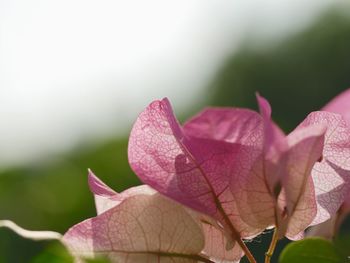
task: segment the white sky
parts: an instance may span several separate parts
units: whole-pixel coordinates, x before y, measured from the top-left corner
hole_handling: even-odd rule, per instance
[[[144,1],[88,0],[62,0],[58,1],[40,0],[0,0],[0,165],[8,165],[36,159],[49,153],[67,150],[78,142],[86,141],[108,134],[119,134],[127,132],[139,112],[152,100],[168,96],[179,113],[202,98],[201,90],[214,75],[223,59],[239,42],[247,34],[256,34],[262,36],[277,36],[304,25],[334,0],[291,0],[287,1],[209,0]]]

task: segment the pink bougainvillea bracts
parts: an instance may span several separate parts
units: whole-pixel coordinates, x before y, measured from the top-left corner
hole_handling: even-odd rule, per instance
[[[271,243],[264,261],[269,263],[278,240],[285,236],[293,240],[303,238],[305,229],[315,226],[309,234],[332,237],[341,222],[350,211],[350,89],[329,102],[321,111],[311,112],[290,134],[285,134],[271,118],[272,110],[266,99],[257,94],[259,113],[248,109],[232,108],[207,108],[181,126],[178,122],[168,99],[154,101],[139,115],[131,131],[128,149],[129,162],[134,172],[146,184],[117,193],[106,185],[89,170],[88,182],[95,199],[97,216],[75,225],[62,237],[56,233],[53,237],[62,241],[78,262],[101,255],[108,257],[113,262],[125,263],[142,262],[156,263],[181,262],[191,263],[238,262],[244,254],[251,263],[257,263],[243,240],[253,238],[267,229],[275,228]],[[10,227],[19,233],[34,238],[52,238],[52,233],[21,230],[8,221],[0,221],[0,226]]]
[[[238,262],[243,255],[238,245],[229,251],[225,249],[226,240],[222,233],[207,223],[203,223],[200,219],[205,217],[180,205],[161,195],[146,185],[131,188],[119,194],[112,190],[89,170],[89,182],[90,188],[94,194],[98,216],[84,221],[73,227],[63,236],[63,242],[77,259],[84,258],[93,258],[100,255],[107,256],[111,262],[125,263],[130,262],[213,262],[210,258],[219,262],[223,261]]]
[[[239,214],[234,196],[230,187],[231,182],[238,176],[248,172],[256,160],[259,150],[253,143],[249,143],[249,139],[243,132],[245,125],[259,125],[260,117],[256,112],[242,111],[247,122],[243,121],[237,122],[237,126],[241,126],[242,132],[238,132],[234,135],[246,143],[229,143],[223,140],[195,137],[188,133],[180,126],[175,117],[169,102],[166,98],[152,103],[140,114],[132,130],[129,141],[129,159],[130,165],[143,182],[169,197],[196,210],[206,214],[218,220],[230,234],[233,240],[243,237],[249,237],[259,234],[264,228],[260,226],[248,225]],[[222,134],[218,136],[226,136]]]
[[[342,115],[342,116],[346,122],[350,125],[350,89],[348,89],[338,95],[332,100],[322,108],[322,111],[326,111],[336,113]]]
[[[318,225],[310,231],[309,235],[319,235],[329,238],[333,238],[343,221],[350,212],[350,132],[350,89],[348,89],[329,102],[322,110],[323,112],[318,113],[317,117],[321,116],[323,122],[331,122],[329,134],[324,150],[324,159],[322,167],[315,167],[315,171],[313,177],[316,183],[317,197],[319,209],[318,208],[319,215],[314,220],[313,225]],[[325,178],[327,183],[322,182],[319,178]]]
[[[252,111],[243,109],[207,109],[181,127],[178,123],[167,100],[155,101],[139,116],[130,135],[129,148],[129,157],[130,163],[135,172],[143,181],[162,193],[192,208],[216,218],[235,238],[239,237],[248,238],[260,233],[266,228],[283,223],[280,236],[286,234],[291,238],[302,232],[312,221],[316,213],[316,206],[312,180],[309,175],[315,162],[321,157],[325,130],[324,125],[313,125],[309,127],[299,128],[287,136],[270,120],[271,109],[267,101],[259,96],[257,96],[262,115]]]
[[[327,128],[325,136],[325,144],[320,162],[317,162],[312,171],[312,177],[315,185],[317,205],[317,214],[311,225],[315,225],[321,223],[327,220],[335,214],[345,199],[350,190],[350,125],[348,112],[350,103],[345,103],[350,97],[350,93],[348,89],[347,91],[337,97],[322,109],[322,111],[310,113],[308,117],[298,126],[304,127],[318,123],[324,124]]]
[[[267,101],[263,98],[258,96],[259,107],[265,123],[264,141],[264,154],[261,168],[256,173],[262,173],[268,193],[276,198],[275,211],[275,225],[279,228],[278,233],[279,238],[284,235],[292,239],[301,235],[306,227],[311,223],[316,213],[316,207],[313,183],[310,174],[313,166],[321,156],[323,147],[325,128],[323,125],[313,125],[306,128],[297,128],[287,136],[270,120],[271,109]]]

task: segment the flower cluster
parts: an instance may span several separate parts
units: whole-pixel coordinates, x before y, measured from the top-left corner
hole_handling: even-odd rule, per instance
[[[152,102],[138,117],[131,132],[128,151],[129,161],[133,170],[145,185],[129,189],[121,193],[116,193],[89,171],[89,185],[95,197],[98,216],[73,226],[63,237],[63,241],[77,258],[105,255],[113,262],[125,263],[140,262],[238,262],[244,254],[250,262],[256,262],[243,240],[254,238],[266,229],[274,228],[274,236],[266,256],[268,263],[277,240],[286,237],[292,240],[302,239],[306,228],[322,223],[337,215],[337,211],[349,212],[350,194],[350,89],[334,99],[320,111],[310,113],[288,136],[271,120],[271,109],[267,100],[257,95],[260,113],[248,109],[236,108],[207,108],[181,126],[177,120],[167,99]]]

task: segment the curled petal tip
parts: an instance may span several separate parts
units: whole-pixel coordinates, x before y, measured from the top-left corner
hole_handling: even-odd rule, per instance
[[[115,191],[110,188],[104,183],[89,169],[88,168],[89,173],[88,174],[88,181],[89,187],[92,193],[96,194],[94,195],[106,196],[108,197],[117,194]]]
[[[272,110],[271,111],[271,107],[268,101],[258,93],[256,93],[256,96],[260,112],[264,118],[270,118]]]

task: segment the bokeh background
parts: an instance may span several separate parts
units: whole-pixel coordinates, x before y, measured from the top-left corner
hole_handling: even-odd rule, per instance
[[[87,168],[91,169],[115,190],[120,191],[140,183],[129,167],[127,159],[128,134],[137,115],[154,99],[169,97],[180,120],[184,120],[205,106],[236,106],[256,109],[255,92],[259,92],[269,100],[273,108],[273,118],[288,132],[311,111],[319,109],[334,96],[350,86],[350,5],[345,1],[310,0],[282,1],[205,1],[88,1],[76,0],[48,1],[0,0],[0,219],[9,219],[28,229],[58,231],[63,233],[74,224],[95,215],[93,199],[87,187]],[[0,229],[0,263],[39,262],[70,262],[60,245],[54,242],[34,242],[22,239],[8,230]],[[270,238],[270,233],[265,233],[248,244],[262,259]],[[282,240],[273,259],[276,263],[279,252],[288,241]],[[342,233],[349,232],[349,219],[343,226]]]

